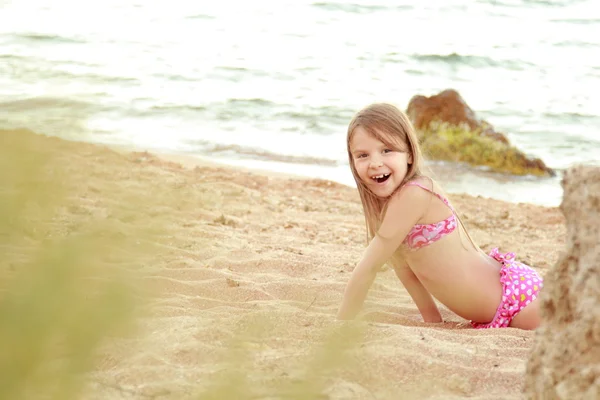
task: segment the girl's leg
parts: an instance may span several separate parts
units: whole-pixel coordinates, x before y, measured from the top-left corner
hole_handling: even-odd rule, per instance
[[[523,329],[527,330],[531,330],[536,329],[539,325],[541,321],[540,316],[540,303],[538,298],[532,302],[522,310],[514,317],[509,325],[511,327]]]

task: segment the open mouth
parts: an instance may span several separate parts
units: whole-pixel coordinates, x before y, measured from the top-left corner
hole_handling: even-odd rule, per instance
[[[373,176],[370,178],[374,180],[378,183],[382,183],[386,181],[390,176],[391,174],[389,173],[385,173],[387,174],[376,175],[378,176]]]

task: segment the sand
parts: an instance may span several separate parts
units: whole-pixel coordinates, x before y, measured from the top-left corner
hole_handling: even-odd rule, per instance
[[[365,247],[365,228],[357,190],[324,180],[296,178],[224,166],[205,160],[132,152],[32,135],[39,147],[68,162],[71,206],[60,211],[65,236],[74,231],[80,219],[115,219],[124,233],[158,225],[162,233],[150,236],[157,251],[140,266],[139,285],[152,293],[132,335],[110,337],[98,351],[98,360],[86,378],[82,399],[282,398],[357,399],[458,399],[521,399],[525,368],[535,333],[516,329],[472,330],[465,321],[441,306],[444,324],[424,324],[412,300],[390,269],[379,273],[366,302],[362,320],[344,324],[334,318],[350,273]],[[557,208],[511,203],[459,194],[449,195],[475,240],[485,251],[497,246],[503,251],[512,251],[544,276],[564,248],[565,220]],[[111,212],[111,206],[126,198],[145,199],[128,218]]]

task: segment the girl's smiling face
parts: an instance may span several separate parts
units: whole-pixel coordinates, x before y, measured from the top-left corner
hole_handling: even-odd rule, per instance
[[[406,175],[408,169],[408,165],[412,162],[412,158],[405,149],[395,149],[379,140],[369,133],[361,126],[357,126],[354,131],[350,143],[350,149],[354,166],[359,177],[369,190],[379,198],[386,198],[393,194],[396,189],[401,185]],[[384,137],[382,132],[377,133]]]

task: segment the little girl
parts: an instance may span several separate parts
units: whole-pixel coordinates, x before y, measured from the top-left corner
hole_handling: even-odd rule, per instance
[[[496,248],[488,255],[479,249],[465,229],[457,214],[436,183],[421,173],[422,157],[415,132],[406,115],[394,106],[387,104],[374,104],[358,112],[348,126],[347,143],[350,166],[357,184],[364,211],[370,242],[361,260],[354,270],[345,291],[343,301],[338,313],[340,320],[353,318],[361,307],[378,271],[384,263],[390,261],[398,277],[416,304],[425,322],[441,322],[442,318],[433,297],[460,316],[471,321],[474,328],[513,327],[524,329],[534,329],[540,324],[539,303],[536,299],[543,284],[539,275],[531,268],[515,260],[513,253],[500,254]]]

